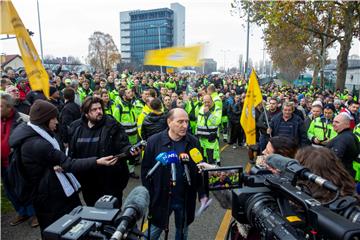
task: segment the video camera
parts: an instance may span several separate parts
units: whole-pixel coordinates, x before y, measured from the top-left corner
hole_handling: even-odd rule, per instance
[[[253,167],[249,174],[242,173],[238,173],[241,167],[216,168],[205,171],[204,176],[205,188],[209,191],[232,189],[232,216],[238,223],[245,224],[249,224],[258,230],[261,239],[333,239],[360,240],[360,207],[356,198],[350,196],[339,198],[339,190],[331,182],[312,173],[307,169],[300,165],[296,160],[287,158],[275,154],[267,161],[272,161],[274,167],[282,172],[279,174],[274,174],[266,169],[258,167]],[[306,180],[318,184],[332,192],[336,193],[336,197],[327,203],[322,204],[300,189],[297,185],[298,180]],[[226,176],[229,177],[235,174],[239,174],[239,178],[233,177],[232,184],[224,184],[220,187],[208,176],[213,176],[215,171],[218,178]]]
[[[103,196],[96,202],[94,207],[80,206],[76,207],[73,211],[65,215],[46,228],[43,233],[44,240],[56,240],[65,239],[70,240],[93,239],[109,239],[113,240],[128,239],[139,239],[144,235],[137,228],[136,222],[144,216],[149,204],[150,197],[148,191],[143,186],[138,186],[131,191],[126,199],[123,207],[123,211],[120,212],[118,200],[114,197],[107,195]]]

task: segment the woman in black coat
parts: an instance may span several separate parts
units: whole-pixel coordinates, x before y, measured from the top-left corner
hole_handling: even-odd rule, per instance
[[[20,125],[11,133],[9,144],[14,149],[20,149],[21,153],[21,162],[23,166],[26,179],[35,189],[35,193],[32,200],[36,215],[38,219],[41,231],[65,214],[69,213],[72,209],[81,204],[78,196],[76,192],[79,188],[73,183],[77,180],[71,182],[74,191],[65,193],[65,190],[59,180],[58,175],[65,176],[61,172],[65,171],[70,172],[85,171],[95,167],[97,164],[109,166],[115,164],[117,159],[112,156],[104,157],[99,159],[92,157],[78,161],[68,158],[60,149],[60,145],[54,137],[54,131],[56,130],[58,109],[49,102],[42,100],[36,100],[30,110],[30,123]],[[69,175],[66,175],[69,180]]]

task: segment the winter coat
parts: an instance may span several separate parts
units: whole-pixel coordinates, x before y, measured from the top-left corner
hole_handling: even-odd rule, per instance
[[[168,209],[169,188],[170,176],[170,165],[160,167],[153,173],[152,180],[146,179],[146,176],[149,171],[156,163],[155,158],[159,153],[173,151],[173,143],[168,134],[168,129],[165,130],[150,137],[145,150],[141,168],[141,177],[143,185],[149,190],[151,198],[150,214],[151,216],[151,224],[164,229],[166,225],[167,219],[166,213]],[[202,197],[204,193],[203,191],[202,178],[198,171],[197,166],[191,158],[188,164],[191,181],[191,186],[185,184],[186,198],[186,207],[187,225],[191,224],[194,219],[196,203],[196,196],[198,192],[200,197]],[[190,134],[185,135],[185,145],[186,143],[185,152],[191,157],[189,153],[191,149],[196,148],[200,149],[199,140]],[[177,181],[181,181],[178,178]]]
[[[142,125],[141,132],[141,136],[143,140],[147,140],[149,137],[166,129],[167,127],[166,117],[165,114],[162,113],[159,115],[153,112],[151,112],[146,116]]]
[[[59,165],[66,171],[76,173],[82,171],[88,171],[96,166],[96,159],[95,157],[78,160],[69,158],[62,152],[56,149],[46,140],[25,123],[23,123],[14,130],[10,137],[10,146],[13,148],[21,147],[21,160],[26,174],[26,178],[36,189],[35,197],[33,201],[33,205],[40,225],[41,230],[43,230],[57,219],[68,213],[74,208],[80,204],[79,196],[75,193],[68,197],[66,196],[62,187],[53,169],[54,166]]]
[[[326,145],[326,147],[332,150],[342,162],[345,168],[350,174],[353,177],[355,177],[355,172],[352,165],[353,165],[352,161],[356,161],[360,151],[359,143],[357,138],[350,129],[346,129],[341,132]]]
[[[91,151],[97,158],[124,153],[128,154],[127,158],[119,159],[115,165],[110,167],[104,166],[98,166],[90,171],[76,174],[81,184],[85,201],[91,207],[98,199],[104,195],[111,195],[117,197],[121,206],[122,196],[122,192],[128,183],[129,175],[129,171],[126,162],[127,159],[131,158],[129,150],[131,146],[129,142],[128,137],[123,127],[110,115],[103,115],[103,119],[90,129],[88,126],[88,121],[85,116],[75,121],[70,125],[69,136],[72,136],[69,140],[69,156],[76,158],[81,158],[93,156],[88,152]]]

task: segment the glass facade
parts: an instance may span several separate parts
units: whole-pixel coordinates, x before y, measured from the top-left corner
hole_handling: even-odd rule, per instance
[[[130,22],[124,22],[129,27],[124,31],[129,31],[128,37],[121,37],[124,38],[128,38],[131,40],[126,44],[123,43],[121,44],[130,46],[127,51],[130,52],[131,62],[143,63],[145,52],[148,50],[163,48],[173,46],[173,18],[174,14],[171,9],[163,8],[164,9],[159,9],[144,11],[138,11],[130,12]]]

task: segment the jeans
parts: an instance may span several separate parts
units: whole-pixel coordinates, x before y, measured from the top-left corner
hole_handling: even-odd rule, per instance
[[[12,204],[16,211],[18,215],[23,216],[28,216],[30,217],[35,215],[35,211],[32,205],[31,204],[24,206],[19,203],[16,196],[10,188],[9,186],[8,175],[8,168],[2,167],[1,169],[1,173],[2,181],[5,193],[7,197]]]
[[[174,210],[175,218],[175,225],[176,229],[175,240],[187,240],[188,231],[188,227],[186,223],[184,221],[184,215],[183,217],[184,212],[184,208],[183,204],[176,203],[172,203],[170,206],[170,210],[169,215],[169,217]],[[154,225],[150,225],[150,236],[151,240],[158,240],[163,230],[163,229],[160,228]],[[183,234],[183,238],[181,238],[181,226],[184,222]],[[148,239],[148,234],[149,228],[148,230],[145,234],[145,239]]]

